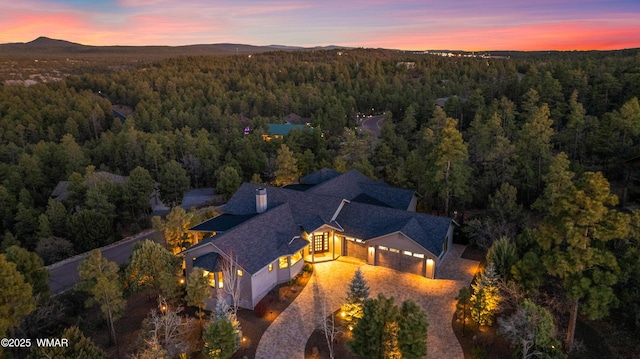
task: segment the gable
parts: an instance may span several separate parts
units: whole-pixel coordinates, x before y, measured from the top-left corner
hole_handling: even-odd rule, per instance
[[[437,256],[442,252],[442,246],[447,236],[452,219],[445,217],[441,217],[366,204],[353,202],[345,205],[336,220],[344,229],[344,234],[352,237],[359,238],[365,241],[374,239],[397,232],[403,234],[426,250]]]

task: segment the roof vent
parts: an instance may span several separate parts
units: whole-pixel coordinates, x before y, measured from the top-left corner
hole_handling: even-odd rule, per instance
[[[266,188],[257,188],[256,191],[256,212],[259,213],[263,213],[267,208],[267,195]]]

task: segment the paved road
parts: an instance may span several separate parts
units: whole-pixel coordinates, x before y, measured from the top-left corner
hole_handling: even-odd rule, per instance
[[[453,331],[451,324],[456,304],[455,298],[460,288],[469,285],[478,266],[478,262],[460,258],[465,247],[456,244],[451,249],[437,275],[437,279],[429,279],[412,274],[398,272],[379,266],[372,266],[348,257],[342,257],[336,261],[314,264],[314,274],[306,286],[291,305],[285,309],[267,329],[258,345],[255,358],[260,359],[282,358],[303,359],[306,342],[321,320],[321,303],[326,300],[329,313],[337,310],[343,302],[347,287],[356,269],[360,267],[370,287],[370,297],[376,297],[378,293],[384,293],[387,297],[394,296],[396,305],[407,299],[413,299],[424,308],[427,313],[429,321],[427,344],[429,358],[464,358],[463,352]]]
[[[361,125],[362,127],[363,128],[370,131],[374,134],[375,138],[379,137],[382,124],[383,119],[384,121],[385,115],[377,115],[379,116],[375,116],[364,119]]]
[[[78,269],[79,263],[87,257],[88,253],[82,254],[46,267],[50,272],[50,277],[48,283],[50,288],[51,294],[58,294],[73,287],[79,280]],[[103,256],[109,260],[121,264],[128,261],[132,253],[132,248],[134,244],[148,238],[160,243],[164,243],[164,237],[161,233],[152,230],[143,232],[135,236],[127,238],[123,240],[105,247],[101,249]]]

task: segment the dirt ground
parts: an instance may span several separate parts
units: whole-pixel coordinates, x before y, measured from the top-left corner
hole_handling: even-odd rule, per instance
[[[73,324],[78,325],[86,336],[90,338],[107,353],[107,358],[128,358],[137,351],[137,341],[140,333],[143,320],[148,317],[152,310],[158,307],[157,299],[154,295],[147,293],[135,293],[127,299],[127,305],[121,318],[117,320],[115,325],[118,342],[118,349],[109,341],[107,324],[97,306],[80,310]],[[310,274],[304,272],[296,280],[289,283],[283,283],[272,290],[263,300],[266,309],[264,317],[258,317],[253,310],[242,309],[238,310],[238,318],[241,325],[243,337],[240,350],[231,358],[236,359],[253,358],[260,339],[267,328],[288,305],[293,302],[309,280]],[[189,342],[192,350],[188,357],[196,359],[202,358],[201,351],[203,343],[201,339],[202,325],[195,325],[189,336]],[[182,314],[194,319],[196,323],[200,324],[197,320],[195,308],[185,307]],[[279,297],[280,288],[286,288],[282,291],[285,295]],[[206,315],[201,324],[206,324]]]

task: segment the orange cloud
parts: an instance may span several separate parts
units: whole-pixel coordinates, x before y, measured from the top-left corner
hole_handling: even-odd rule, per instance
[[[377,46],[393,48],[421,50],[428,49],[443,49],[477,51],[488,50],[517,50],[528,51],[551,50],[605,50],[640,47],[640,24],[622,21],[618,24],[603,23],[582,21],[567,21],[532,24],[516,26],[478,27],[469,26],[462,28],[449,28],[445,30],[436,30],[424,29],[383,34],[373,37],[367,41],[365,46]]]

